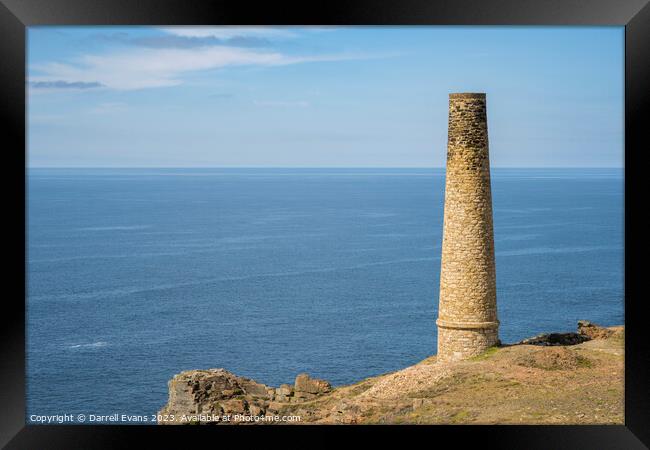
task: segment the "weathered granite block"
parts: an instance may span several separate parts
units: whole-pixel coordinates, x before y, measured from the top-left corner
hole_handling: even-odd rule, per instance
[[[300,393],[319,394],[328,392],[331,390],[331,386],[329,382],[322,380],[316,379],[312,379],[307,373],[302,373],[297,375],[294,386],[296,396],[299,396]]]

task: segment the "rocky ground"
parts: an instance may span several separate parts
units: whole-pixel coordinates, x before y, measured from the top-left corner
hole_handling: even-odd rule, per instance
[[[581,320],[577,333],[553,333],[534,337],[517,344],[491,348],[482,355],[460,362],[437,364],[435,356],[402,370],[367,379],[352,385],[333,388],[326,381],[313,379],[301,373],[293,384],[273,388],[219,369],[188,371],[175,376],[169,383],[170,393],[169,403],[160,411],[159,424],[210,423],[301,423],[404,424],[624,424],[624,327],[603,328]]]

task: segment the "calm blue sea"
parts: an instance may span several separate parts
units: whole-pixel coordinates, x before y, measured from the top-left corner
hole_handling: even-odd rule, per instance
[[[305,371],[339,385],[408,366],[435,352],[444,186],[444,171],[439,169],[77,169],[30,169],[28,179],[27,415],[34,414],[153,414],[167,401],[167,382],[174,374],[190,369],[221,367],[268,384],[291,383],[297,373]],[[573,331],[579,318],[607,325],[624,323],[623,285],[623,171],[618,169],[562,170],[494,169],[492,176],[500,333],[503,342],[512,342],[545,331]]]

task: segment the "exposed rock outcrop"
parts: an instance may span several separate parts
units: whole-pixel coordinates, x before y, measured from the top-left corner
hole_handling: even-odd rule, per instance
[[[589,339],[605,339],[613,335],[614,331],[610,329],[603,327],[597,325],[591,322],[584,320],[579,320],[578,323],[578,333],[582,336],[586,337]]]
[[[552,333],[542,334],[522,340],[516,344],[546,346],[559,346],[574,345],[582,343],[591,339],[586,336],[581,335],[577,333],[570,332],[566,333]]]
[[[517,343],[518,344],[548,346],[557,346],[576,345],[592,339],[602,339],[610,337],[615,332],[607,328],[599,326],[591,322],[581,319],[578,323],[578,332],[556,333],[541,334],[530,338],[525,339]]]
[[[327,381],[311,378],[306,372],[298,375],[293,386],[284,384],[277,388],[274,388],[244,377],[239,377],[224,369],[219,369],[197,370],[182,372],[169,381],[169,401],[159,413],[159,424],[239,422],[251,421],[251,417],[261,420],[271,420],[272,416],[281,412],[287,404],[294,404],[309,400],[331,391],[331,385]]]
[[[326,393],[331,390],[331,386],[329,382],[322,380],[316,379],[312,379],[309,375],[305,373],[301,373],[296,377],[295,384],[295,391],[297,395],[302,395],[306,394],[314,396],[320,394]]]

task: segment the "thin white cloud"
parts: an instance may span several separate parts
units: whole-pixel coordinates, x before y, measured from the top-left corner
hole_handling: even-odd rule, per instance
[[[160,30],[177,36],[199,38],[205,38],[209,37],[221,39],[229,39],[237,37],[250,37],[276,39],[283,39],[297,37],[296,33],[286,28],[272,27],[242,26],[196,26],[190,27],[178,26],[176,27],[165,27]]]
[[[89,83],[79,82],[73,82],[58,80],[56,81],[32,81],[30,84],[32,88],[39,89],[89,89],[101,87],[101,84],[94,82]]]
[[[183,75],[194,72],[228,67],[249,65],[260,66],[277,66],[311,62],[337,61],[386,57],[386,55],[339,54],[331,55],[293,56],[274,51],[267,51],[225,46],[211,46],[194,48],[162,48],[158,49],[142,48],[132,49],[105,55],[86,55],[71,63],[52,62],[33,66],[41,75],[29,77],[31,83],[46,83],[54,81],[61,83],[87,83],[117,90],[130,90],[174,86],[183,83]]]

